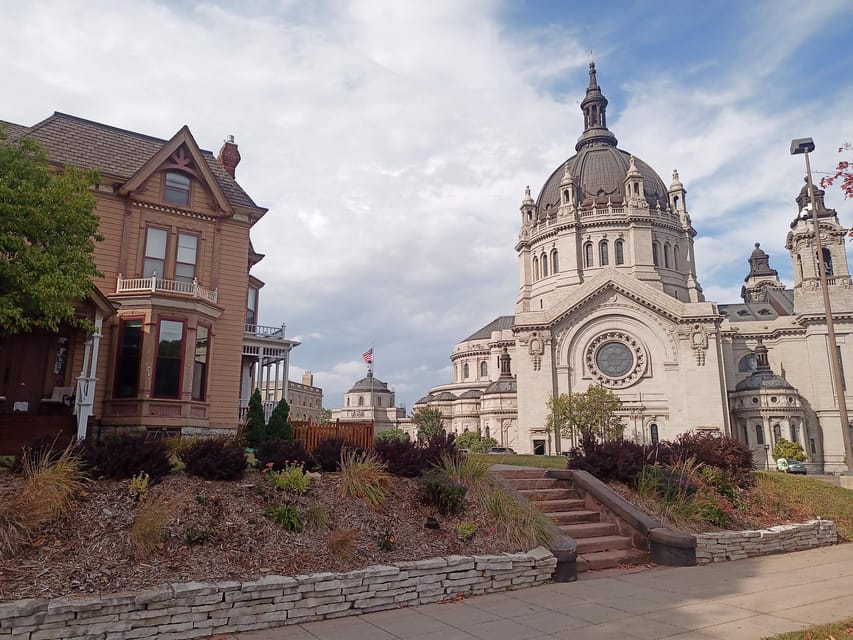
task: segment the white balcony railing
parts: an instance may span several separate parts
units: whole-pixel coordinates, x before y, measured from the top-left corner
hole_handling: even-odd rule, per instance
[[[165,280],[154,275],[146,278],[125,278],[119,273],[116,288],[116,293],[165,292],[175,294],[186,295],[216,303],[218,298],[218,289],[210,290],[199,285],[196,279],[190,282],[183,281]]]
[[[276,327],[251,324],[246,324],[243,333],[258,337],[267,338],[284,338],[285,334],[285,325],[283,325]]]

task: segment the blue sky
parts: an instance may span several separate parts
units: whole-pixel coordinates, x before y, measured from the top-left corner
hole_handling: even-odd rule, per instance
[[[261,323],[288,326],[288,333],[304,343],[293,352],[292,380],[311,369],[329,408],[339,406],[348,387],[365,372],[360,353],[374,345],[377,373],[408,407],[432,386],[451,381],[449,355],[453,344],[497,316],[512,313],[519,283],[515,253],[521,197],[526,184],[536,193],[550,173],[571,155],[583,123],[578,106],[586,85],[589,50],[594,52],[600,84],[609,101],[608,123],[623,147],[652,165],[668,185],[672,170],[678,168],[695,229],[698,276],[709,301],[736,302],[754,242],[760,242],[785,281],[790,282],[790,261],[783,246],[803,176],[802,159],[788,155],[790,138],[815,137],[814,169],[830,170],[838,160],[837,146],[853,137],[853,4],[849,0],[657,2],[455,1],[180,2],[84,0],[0,1],[0,75],[5,83],[0,119],[31,125],[57,110],[167,139],[187,123],[201,146],[216,152],[226,134],[235,135],[243,158],[236,177],[257,202],[271,210],[252,232],[256,248],[268,256],[253,272],[268,283],[261,294]],[[838,210],[843,224],[853,224],[853,202],[830,190],[826,202]]]

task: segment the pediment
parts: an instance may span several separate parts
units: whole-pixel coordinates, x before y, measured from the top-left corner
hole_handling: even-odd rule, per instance
[[[186,125],[185,125],[126,182],[119,188],[119,194],[126,195],[138,189],[152,176],[157,172],[170,169],[176,169],[192,175],[204,188],[209,193],[211,200],[223,215],[233,214],[232,208],[203,154]]]

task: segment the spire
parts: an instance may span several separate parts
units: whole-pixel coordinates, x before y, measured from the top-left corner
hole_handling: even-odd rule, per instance
[[[670,186],[670,190],[683,189],[683,184],[681,183],[677,169],[674,169],[672,175],[672,181]]]
[[[760,247],[760,243],[755,242],[754,249],[748,261],[750,265],[750,271],[748,275],[744,280],[748,282],[750,278],[765,277],[774,277],[778,276],[778,272],[769,266],[769,256]]]
[[[524,197],[522,203],[523,206],[533,205],[534,203],[531,195],[530,186],[526,185],[524,192]]]
[[[508,353],[507,347],[503,346],[501,354],[499,357],[500,371],[500,378],[502,379],[511,378],[512,376],[510,367],[510,363],[511,359]]]
[[[584,132],[579,139],[575,147],[578,152],[583,146],[596,143],[616,146],[617,141],[614,135],[607,129],[606,120],[606,107],[608,102],[602,93],[597,81],[595,62],[591,59],[589,65],[589,85],[586,91],[586,95],[580,106],[584,116]]]

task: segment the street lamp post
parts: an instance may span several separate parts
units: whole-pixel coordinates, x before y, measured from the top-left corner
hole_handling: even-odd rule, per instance
[[[831,306],[831,301],[827,284],[822,244],[819,231],[818,215],[810,166],[809,155],[815,148],[813,138],[792,139],[790,150],[792,155],[802,154],[805,158],[807,177],[807,184],[815,238],[820,286],[822,292],[826,318],[830,352],[830,358],[842,432],[842,440],[844,448],[844,460],[847,467],[847,474],[853,474],[853,450],[851,446],[850,423],[848,417],[840,358],[838,351]]]

